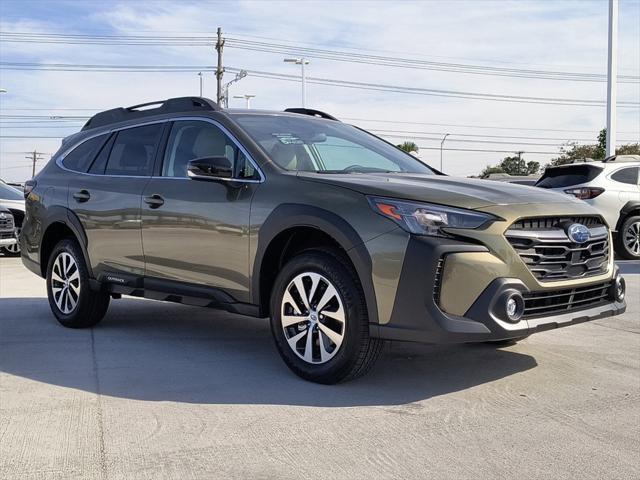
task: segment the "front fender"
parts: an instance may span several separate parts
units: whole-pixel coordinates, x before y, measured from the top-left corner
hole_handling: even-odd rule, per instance
[[[252,302],[257,305],[262,305],[265,299],[260,298],[261,294],[260,282],[262,265],[269,246],[274,239],[283,231],[297,227],[308,227],[315,228],[331,237],[344,249],[355,268],[364,292],[370,322],[378,324],[378,318],[375,295],[372,278],[372,264],[370,256],[361,237],[349,223],[337,214],[321,208],[307,205],[295,204],[282,204],[273,210],[261,226],[258,233],[258,244],[252,270],[251,290]]]

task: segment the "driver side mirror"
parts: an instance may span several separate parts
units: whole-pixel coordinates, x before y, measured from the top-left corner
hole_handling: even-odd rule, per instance
[[[229,179],[233,177],[233,166],[227,157],[221,156],[216,156],[214,157],[205,157],[199,158],[189,161],[188,166],[188,177],[193,178],[212,179]]]

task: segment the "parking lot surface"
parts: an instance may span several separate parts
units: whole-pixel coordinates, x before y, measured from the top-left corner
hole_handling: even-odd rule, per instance
[[[209,310],[129,298],[113,301],[104,322],[92,330],[68,330],[59,325],[50,313],[43,281],[23,268],[19,259],[0,257],[0,479],[269,479],[392,479],[594,478],[621,479],[640,478],[640,263],[622,262],[628,285],[628,312],[622,316],[538,334],[514,346],[500,348],[486,345],[434,346],[394,343],[388,346],[373,372],[360,380],[336,386],[322,386],[301,381],[286,369],[273,346],[267,322]]]

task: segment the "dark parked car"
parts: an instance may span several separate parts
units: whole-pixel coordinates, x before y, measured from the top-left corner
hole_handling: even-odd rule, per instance
[[[372,135],[315,110],[297,109],[281,112],[222,110],[207,98],[177,98],[149,105],[114,109],[94,115],[79,133],[70,137],[35,179],[26,183],[27,211],[21,238],[23,261],[28,268],[46,278],[50,307],[61,324],[73,328],[93,326],[103,318],[110,300],[124,294],[224,309],[232,312],[271,318],[272,333],[282,358],[295,373],[309,380],[330,384],[365,374],[379,354],[384,339],[441,343],[518,340],[537,331],[618,314],[625,310],[625,286],[610,253],[610,232],[600,216],[585,203],[541,189],[442,176],[410,155]]]

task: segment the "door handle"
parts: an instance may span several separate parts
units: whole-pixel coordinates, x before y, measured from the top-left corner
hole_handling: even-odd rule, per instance
[[[90,194],[87,190],[83,189],[73,194],[73,198],[78,202],[80,203],[88,201],[90,198]]]
[[[145,203],[147,203],[152,209],[158,208],[164,204],[164,200],[161,196],[157,194],[152,195],[144,198]]]

